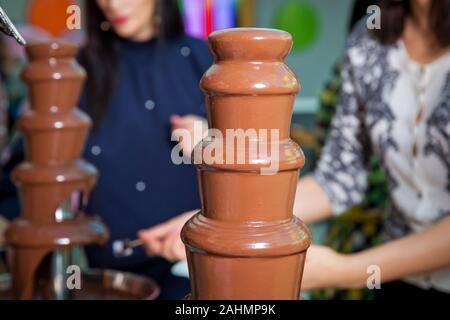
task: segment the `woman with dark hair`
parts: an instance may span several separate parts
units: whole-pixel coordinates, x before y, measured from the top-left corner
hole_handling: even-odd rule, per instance
[[[450,0],[385,0],[380,3],[381,29],[368,30],[365,18],[358,24],[349,39],[344,67],[340,102],[318,165],[313,175],[299,180],[294,210],[297,216],[309,223],[340,214],[361,201],[367,188],[367,159],[375,152],[380,158],[387,175],[389,184],[390,209],[383,222],[382,244],[370,249],[344,255],[324,246],[312,246],[308,252],[302,286],[304,290],[327,287],[348,288],[380,288],[374,296],[381,299],[421,298],[449,298],[450,290],[450,19]]]
[[[187,211],[200,207],[194,167],[190,165],[177,165],[172,162],[171,155],[174,144],[171,140],[171,129],[184,128],[191,131],[196,120],[205,126],[203,98],[197,85],[203,73],[212,62],[206,45],[203,41],[195,40],[184,35],[182,22],[176,0],[132,0],[124,1],[99,0],[86,2],[87,16],[87,43],[78,57],[87,71],[88,79],[79,105],[94,118],[94,127],[87,141],[84,157],[99,169],[100,175],[97,185],[90,198],[88,210],[99,214],[110,228],[111,236],[107,246],[87,248],[90,266],[124,270],[148,275],[154,278],[162,287],[161,299],[179,299],[189,292],[189,280],[171,275],[171,262],[161,257],[171,258],[173,239],[180,236],[170,232],[172,225],[182,224],[193,214]],[[148,250],[154,257],[148,257],[142,248],[136,248],[131,256],[117,258],[112,254],[112,241],[119,239],[135,239],[141,229],[151,228],[144,233],[153,240]]]

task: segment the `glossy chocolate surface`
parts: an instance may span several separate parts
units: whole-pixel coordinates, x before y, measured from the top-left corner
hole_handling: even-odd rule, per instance
[[[214,63],[204,75],[201,81],[201,88],[205,95],[209,126],[219,130],[223,135],[206,138],[196,146],[195,154],[202,154],[213,144],[223,146],[222,163],[208,163],[203,159],[197,166],[202,205],[200,212],[187,222],[182,231],[182,238],[186,246],[192,291],[191,299],[299,299],[304,262],[307,249],[311,242],[311,236],[306,226],[293,215],[293,205],[299,170],[304,164],[304,153],[289,137],[290,122],[295,95],[300,86],[296,77],[283,61],[292,47],[291,35],[279,30],[248,28],[238,28],[214,32],[209,38],[209,45],[215,59]],[[249,153],[250,138],[241,145],[226,145],[228,129],[256,130],[256,136],[252,138],[268,148],[271,153]],[[225,161],[229,152],[245,154],[245,163],[232,163]],[[266,168],[271,164],[276,164],[279,170],[271,174],[262,174],[261,169]],[[262,135],[262,129],[278,131],[277,137]]]

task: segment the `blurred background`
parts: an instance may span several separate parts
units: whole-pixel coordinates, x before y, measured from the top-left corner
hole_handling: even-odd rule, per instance
[[[314,166],[314,162],[318,157],[339,97],[340,79],[340,62],[344,53],[345,43],[352,24],[365,15],[367,6],[377,1],[331,0],[279,0],[275,1],[261,0],[180,0],[179,5],[182,12],[186,32],[192,36],[205,39],[210,32],[225,28],[251,26],[282,29],[292,33],[294,41],[292,51],[286,62],[300,80],[302,87],[295,102],[292,126],[292,136],[302,147],[306,154],[307,164],[302,174],[308,173]],[[315,242],[329,245],[341,252],[351,252],[358,251],[377,243],[380,218],[384,209],[386,194],[384,175],[379,168],[377,159],[372,159],[373,168],[370,177],[371,187],[364,204],[333,220],[312,226]],[[67,7],[74,4],[79,5],[83,13],[83,1],[59,0],[0,0],[0,4],[26,39],[56,37],[80,44],[84,41],[84,19],[82,18],[83,29],[68,31],[66,25]],[[11,39],[2,39],[8,44],[5,48],[11,58],[3,75],[6,88],[9,97],[7,131],[11,133],[22,106],[23,99],[26,95],[25,87],[19,79],[19,74],[24,62],[23,49],[14,44]],[[342,298],[362,299],[371,298],[369,290],[338,290],[328,289],[308,293],[311,297],[321,299]]]
[[[351,16],[353,0],[279,0],[275,1],[259,0],[180,0],[179,5],[182,10],[186,30],[189,35],[201,38],[205,38],[212,31],[225,28],[251,26],[274,28],[279,28],[290,32],[294,38],[294,45],[293,50],[287,61],[289,65],[301,80],[307,75],[307,81],[302,81],[302,89],[296,109],[302,109],[309,112],[315,112],[318,107],[318,97],[328,74],[337,58],[343,53],[349,20]],[[74,4],[83,5],[83,1],[67,0],[16,0],[14,1],[0,1],[1,6],[5,9],[12,21],[18,26],[29,26],[43,33],[47,32],[56,37],[76,38],[76,36],[67,34],[66,21],[67,14],[66,10],[69,5]]]

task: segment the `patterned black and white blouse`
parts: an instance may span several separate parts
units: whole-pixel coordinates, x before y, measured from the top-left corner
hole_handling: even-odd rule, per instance
[[[384,46],[371,37],[364,24],[360,24],[350,37],[347,49],[346,61],[344,66],[341,102],[333,121],[329,136],[314,176],[330,198],[334,212],[338,214],[361,201],[367,186],[367,176],[366,165],[370,151],[379,154],[388,177],[392,209],[384,222],[383,235],[384,240],[395,239],[431,226],[450,214],[450,52],[429,64],[421,65],[411,60],[401,39],[394,45]],[[403,280],[419,286],[450,292],[450,268],[429,274],[410,277]]]

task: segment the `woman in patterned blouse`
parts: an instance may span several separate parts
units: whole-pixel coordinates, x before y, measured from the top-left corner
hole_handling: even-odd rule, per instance
[[[371,249],[352,254],[343,255],[323,246],[312,246],[308,252],[302,289],[332,287],[351,288],[369,286],[379,287],[376,282],[378,275],[382,285],[376,296],[386,298],[399,293],[419,297],[447,297],[450,292],[450,22],[450,0],[420,0],[400,1],[388,0],[381,3],[381,29],[369,30],[364,20],[356,27],[349,40],[346,53],[340,104],[332,124],[328,139],[317,168],[313,175],[300,180],[295,201],[295,214],[309,224],[342,212],[361,201],[367,186],[367,160],[372,152],[379,155],[388,176],[391,206],[383,226],[383,244]]]

